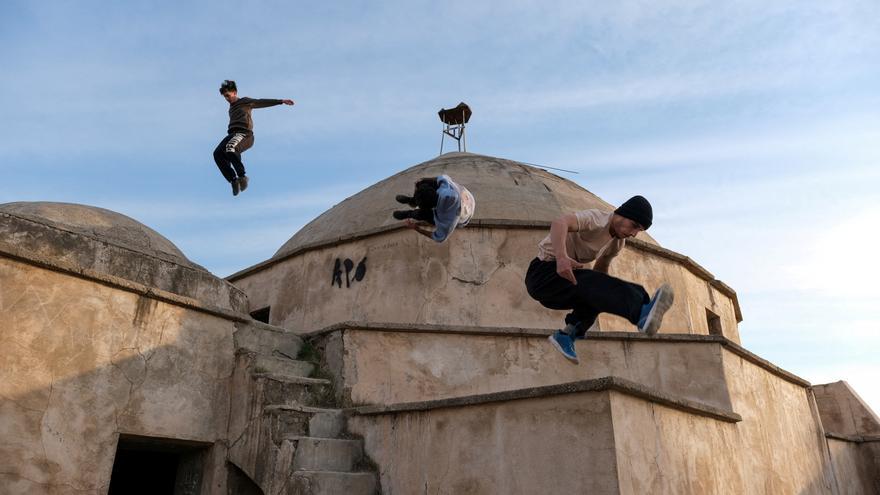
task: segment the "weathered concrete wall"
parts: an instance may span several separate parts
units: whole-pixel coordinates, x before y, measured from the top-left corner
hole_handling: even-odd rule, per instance
[[[233,282],[248,295],[251,310],[271,306],[270,323],[299,331],[312,331],[345,321],[550,328],[561,326],[565,312],[545,309],[526,293],[524,279],[528,265],[537,253],[537,243],[547,234],[544,230],[504,228],[467,228],[457,231],[446,243],[438,244],[408,230],[397,230],[336,246],[308,251],[237,279]],[[726,338],[739,342],[733,300],[675,261],[628,247],[612,264],[611,274],[643,284],[651,294],[662,282],[671,282],[676,292],[676,302],[664,320],[661,332],[708,334],[706,307],[720,316]],[[363,280],[347,283],[342,272],[342,289],[331,284],[335,260],[349,258],[355,265],[365,258],[367,270]],[[621,318],[604,316],[600,320],[601,330],[635,331],[634,326]]]
[[[810,427],[799,417],[762,418],[781,426],[773,431],[757,424],[753,417],[734,424],[697,416],[614,392],[611,400],[621,494],[747,494],[835,494],[832,478],[822,476],[830,471],[824,451],[817,446]],[[804,409],[789,402],[790,409]],[[775,412],[783,412],[786,408],[780,407]]]
[[[620,493],[631,494],[727,494],[758,493],[837,494],[832,462],[809,386],[777,370],[758,365],[724,346],[712,343],[614,342],[609,335],[579,344],[579,352],[585,365],[576,366],[560,361],[557,367],[552,352],[542,352],[543,340],[524,337],[508,339],[508,349],[498,349],[503,338],[492,336],[346,331],[344,356],[357,367],[345,370],[355,379],[351,396],[404,397],[404,401],[434,399],[452,390],[479,393],[506,385],[504,376],[517,376],[525,383],[540,383],[540,376],[563,380],[590,378],[596,375],[630,373],[627,378],[646,385],[652,390],[729,410],[742,416],[742,422],[723,421],[614,391],[608,394]],[[444,459],[450,432],[437,430],[434,423],[496,418],[498,407],[534,422],[516,425],[526,435],[544,432],[542,424],[553,423],[574,439],[584,439],[578,448],[590,452],[605,448],[605,441],[591,444],[595,431],[569,425],[570,413],[553,405],[557,421],[533,414],[529,401],[521,401],[352,418],[355,432],[363,435],[389,486],[408,492],[420,482],[437,482],[410,452],[426,452]],[[467,430],[468,437],[505,434],[496,423],[489,423],[483,433]],[[450,465],[448,479],[468,478],[468,466]],[[529,476],[544,479],[553,477],[538,464],[530,464]],[[494,452],[481,440],[474,445],[474,451],[492,457]],[[458,455],[467,458],[470,447],[458,446]],[[850,459],[841,457],[845,470],[853,467]],[[552,459],[565,459],[576,454],[560,453]],[[725,396],[709,389],[711,384],[724,390]],[[358,389],[363,380],[372,384],[370,389]],[[541,397],[549,405],[557,398]],[[385,349],[385,356],[375,351],[373,347]],[[561,441],[558,449],[572,448]]]
[[[343,345],[343,349],[331,349],[328,354],[346,357],[331,363],[331,373],[337,376],[337,390],[345,391],[345,399],[357,404],[387,404],[464,396],[576,381],[607,376],[618,376],[679,397],[694,400],[726,410],[732,408],[725,384],[720,344],[716,342],[649,340],[636,337],[615,339],[610,333],[576,343],[582,364],[574,365],[561,357],[544,336],[516,335],[472,335],[456,333],[388,332],[369,330],[346,330],[341,340],[328,336],[333,345]]]
[[[880,493],[880,439],[875,439],[873,440],[863,442],[860,447],[863,457],[869,467],[871,484],[870,485],[874,491],[873,493]]]
[[[377,416],[355,416],[349,420],[349,430],[364,437],[366,454],[380,466],[380,481],[384,495],[432,494],[471,495],[565,493],[618,494],[609,392],[573,394],[455,408]]]
[[[834,478],[822,427],[814,401],[808,387],[782,378],[732,352],[722,354],[726,380],[734,411],[742,416],[743,421],[736,426],[742,447],[733,451],[721,444],[716,452],[737,457],[731,460],[737,463],[744,474],[744,490],[740,493],[833,493]]]
[[[6,493],[106,493],[119,433],[190,440],[211,443],[225,438],[229,403],[228,384],[233,367],[233,322],[101,284],[0,257],[0,402],[0,483]],[[216,494],[226,490],[216,466],[206,466],[206,479]],[[206,456],[216,460],[224,454]]]
[[[633,495],[648,494],[693,494],[800,493],[795,491],[748,491],[748,473],[744,473],[736,451],[742,449],[742,440],[737,431],[737,425],[694,415],[615,392],[611,394],[611,411],[613,419],[618,470],[621,494]]]
[[[877,415],[845,381],[839,381],[833,383],[814,385],[812,389],[815,396],[822,422],[826,432],[851,436],[880,436],[880,420]]]
[[[869,495],[880,493],[880,473],[872,461],[869,448],[865,444],[829,438],[827,440],[833,465],[838,490],[841,495]]]

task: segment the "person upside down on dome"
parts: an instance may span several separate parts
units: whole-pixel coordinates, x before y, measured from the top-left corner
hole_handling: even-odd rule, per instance
[[[393,218],[405,221],[405,226],[439,243],[444,242],[456,227],[465,226],[470,220],[474,212],[475,202],[473,195],[463,186],[456,183],[447,175],[441,175],[435,178],[423,178],[416,182],[412,196],[396,195],[396,201],[410,206],[416,209],[393,211]],[[419,222],[435,226],[433,231],[421,227]]]
[[[282,104],[289,105],[294,105],[294,101],[289,99],[255,99],[247,97],[238,97],[236,82],[231,80],[225,80],[219,89],[221,94],[229,104],[229,116],[228,135],[218,144],[213,153],[214,159],[220,171],[232,187],[232,195],[236,196],[248,187],[248,178],[245,174],[245,168],[241,159],[241,154],[253,146],[254,142],[253,125],[251,111],[256,108],[263,108]]]
[[[554,333],[548,338],[555,348],[574,363],[578,362],[574,341],[583,338],[600,313],[606,312],[620,316],[635,324],[640,332],[655,335],[666,311],[671,307],[674,297],[671,286],[664,283],[650,299],[643,286],[608,275],[611,262],[623,248],[626,239],[648,229],[652,223],[652,206],[643,196],[633,196],[613,212],[591,209],[565,214],[552,222],[549,235],[540,242],[538,255],[530,264],[525,279],[526,288],[530,296],[547,308],[572,311],[565,317],[565,328]],[[595,261],[591,269],[586,264]]]

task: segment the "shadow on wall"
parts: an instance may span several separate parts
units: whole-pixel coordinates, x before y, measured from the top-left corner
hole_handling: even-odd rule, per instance
[[[126,478],[167,484],[175,472],[175,483],[192,486],[200,482],[194,477],[207,447],[226,436],[229,403],[228,384],[233,368],[233,322],[69,276],[14,263],[0,257],[0,368],[0,462],[0,483],[8,493],[35,494],[62,490],[108,491],[119,441],[120,472]],[[130,469],[133,461],[162,467],[146,476],[143,469]]]

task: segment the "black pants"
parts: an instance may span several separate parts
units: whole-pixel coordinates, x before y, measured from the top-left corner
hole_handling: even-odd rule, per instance
[[[434,218],[433,209],[421,208],[417,208],[412,210],[409,210],[410,218],[427,223],[433,225],[435,224]]]
[[[241,159],[241,153],[252,147],[254,143],[254,138],[252,133],[234,132],[227,135],[218,145],[213,152],[213,156],[219,169],[227,181],[231,182],[238,177],[245,176],[245,169]]]
[[[559,310],[572,310],[565,318],[566,324],[576,325],[581,336],[595,321],[599,314],[605,312],[624,317],[634,324],[638,323],[642,306],[650,301],[650,297],[642,286],[613,277],[604,273],[586,269],[574,270],[577,286],[557,274],[555,261],[542,261],[536,258],[531,263],[526,274],[525,283],[529,295],[547,308]]]

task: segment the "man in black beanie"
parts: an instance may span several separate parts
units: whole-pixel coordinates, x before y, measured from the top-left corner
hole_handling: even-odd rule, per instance
[[[574,341],[583,338],[587,329],[591,327],[600,313],[608,312],[625,318],[637,326],[638,331],[654,336],[659,328],[664,314],[672,305],[673,293],[669,284],[663,284],[651,298],[642,286],[607,275],[611,261],[622,250],[626,239],[650,227],[653,217],[651,204],[643,196],[633,196],[613,212],[593,209],[564,215],[551,223],[550,233],[539,245],[539,254],[530,264],[525,280],[529,295],[547,308],[572,311],[565,317],[566,327],[553,333],[548,340],[567,358],[578,363]],[[595,261],[591,269],[586,264]]]

